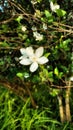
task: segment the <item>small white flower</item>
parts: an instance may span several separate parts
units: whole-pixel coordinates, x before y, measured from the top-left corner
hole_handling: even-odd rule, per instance
[[[73,81],[73,75],[71,78],[70,76],[70,81]]]
[[[40,65],[47,63],[48,61],[48,59],[44,56],[42,56],[44,51],[44,48],[42,47],[38,47],[40,48],[36,49],[35,53],[32,47],[27,47],[26,49],[22,48],[21,47],[20,51],[22,55],[19,59],[20,59],[20,64],[25,65],[30,65],[30,70],[31,72],[35,72],[38,68],[38,64],[42,64]]]
[[[32,28],[33,31],[37,31],[37,29],[34,25]]]
[[[34,16],[35,17],[41,18],[42,14],[43,13],[39,10],[36,10]]]
[[[21,28],[24,33],[26,30],[27,30],[25,26],[21,26],[23,27]]]
[[[47,28],[47,26],[44,22],[43,24],[43,29],[46,30]]]
[[[36,31],[37,32],[33,32],[34,38],[35,36],[36,41],[40,41],[43,40],[43,35],[39,33]]]
[[[33,5],[37,4],[37,1],[35,0],[31,0],[31,2]]]
[[[50,7],[52,11],[52,12],[56,12],[56,10],[60,8],[60,5],[56,4],[53,4],[52,0],[50,3]]]

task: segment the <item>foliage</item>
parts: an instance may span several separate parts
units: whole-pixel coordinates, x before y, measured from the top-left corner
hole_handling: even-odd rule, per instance
[[[39,129],[41,130],[41,127],[44,121],[44,128],[46,123],[51,121],[52,120],[48,118],[50,117],[45,117],[44,112],[39,112],[41,113],[40,115],[38,110],[32,110],[31,108],[32,113],[31,117],[27,117],[30,113],[30,109],[26,109],[26,104],[28,104],[28,96],[30,96],[31,102],[33,107],[37,108],[37,106],[44,106],[44,107],[48,106],[48,100],[50,100],[49,103],[51,103],[51,99],[55,98],[54,101],[56,101],[56,97],[58,96],[62,96],[63,100],[67,93],[66,91],[69,83],[71,83],[69,80],[72,75],[73,71],[73,67],[72,52],[73,44],[72,46],[73,39],[72,41],[73,35],[73,29],[69,21],[73,19],[72,14],[71,17],[68,11],[70,11],[61,4],[65,2],[66,6],[68,6],[68,0],[66,3],[66,1],[61,2],[57,0],[52,1],[48,0],[42,1],[44,0],[28,0],[27,2],[23,0],[19,1],[17,0],[11,1],[13,0],[7,0],[2,3],[0,0],[1,5],[0,30],[0,80],[0,84],[12,90],[18,95],[22,98],[24,99],[24,95],[27,99],[27,101],[25,105],[21,107],[21,110],[25,109],[27,115],[24,116],[26,116],[26,121],[23,117],[22,122],[20,122],[21,116],[23,116],[23,111],[22,113],[21,111],[22,115],[18,115],[18,119],[14,120],[15,117],[17,113],[12,114],[14,117],[10,117],[11,121],[16,122],[15,124],[13,122],[12,125],[7,129],[13,129],[10,127],[14,127],[14,130],[16,126],[11,126],[16,124],[18,125],[18,121],[24,127],[22,124],[26,122],[27,122],[26,127],[28,126],[29,119],[31,119],[29,128],[27,130],[31,129],[31,127],[35,127],[35,125],[37,129],[39,122],[40,122]],[[34,72],[33,73],[29,71],[29,66],[25,66],[20,64],[19,56],[20,57],[21,56],[20,49],[22,48],[26,48],[28,47],[33,47],[35,51],[36,49],[40,47],[44,47],[44,57],[50,61],[43,65],[39,64],[39,65],[38,69]],[[11,125],[6,122],[4,123],[7,123],[0,127],[2,127],[2,129],[9,126],[3,126],[6,125]],[[14,100],[10,101],[7,102],[12,104],[14,104]],[[53,2],[53,6],[51,9],[50,2]],[[9,104],[8,105],[6,100],[7,107],[6,105],[3,110],[7,108]],[[70,2],[71,8],[72,11],[72,1]],[[40,118],[41,121],[37,121]],[[35,122],[33,126],[32,125],[34,121]],[[29,60],[30,58],[32,56],[29,56]],[[35,114],[36,116],[38,118],[35,118]],[[17,106],[19,105],[16,102]],[[5,120],[9,120],[10,119],[5,119]],[[53,109],[53,105],[52,103],[52,107]],[[23,128],[21,129],[25,129],[27,128]],[[67,113],[66,111],[65,116]],[[54,127],[54,125],[51,126]],[[24,56],[23,59],[25,58]],[[20,105],[20,100],[19,103]],[[44,115],[44,120],[43,118]]]
[[[53,118],[46,116],[49,115],[51,116],[53,113],[52,114],[49,108],[44,108],[43,106],[42,110],[42,112],[40,108],[35,109],[31,108],[30,110],[31,105],[30,107],[30,101],[29,97],[26,101],[26,103],[19,98],[13,95],[13,93],[8,91],[2,87],[1,88],[0,95],[1,93],[0,102],[1,100],[0,107],[0,126],[1,130],[7,129],[9,130],[13,129],[15,130],[20,129],[25,130],[25,129],[27,130],[34,129],[38,130],[36,129],[40,129],[40,130],[44,128],[47,129],[46,123],[47,125],[47,122],[50,126],[51,124],[54,125],[60,125],[60,123],[54,119],[51,119]],[[3,102],[4,100],[4,104]]]

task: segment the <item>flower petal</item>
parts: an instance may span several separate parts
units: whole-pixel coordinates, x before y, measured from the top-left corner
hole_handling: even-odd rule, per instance
[[[70,76],[70,81],[73,81],[73,75],[71,78]]]
[[[26,54],[26,49],[25,48],[21,48],[20,51],[22,55]]]
[[[55,11],[61,7],[57,4],[53,4],[52,0],[50,3],[50,7],[53,12],[57,12]]]
[[[20,60],[24,59],[24,56],[20,56],[22,57],[19,57],[19,61]]]
[[[35,72],[36,71],[38,67],[38,63],[36,62],[35,62],[31,64],[30,69],[31,72]]]
[[[21,60],[20,63],[20,64],[25,65],[30,65],[31,63],[30,59],[25,58]]]
[[[35,55],[37,56],[35,57],[41,57],[43,55],[44,49],[43,47],[38,47],[40,48],[36,49]]]
[[[32,47],[27,47],[26,50],[27,55],[30,56],[34,54],[34,51]]]
[[[44,56],[40,58],[39,57],[38,62],[40,64],[44,64],[48,62],[49,60]]]

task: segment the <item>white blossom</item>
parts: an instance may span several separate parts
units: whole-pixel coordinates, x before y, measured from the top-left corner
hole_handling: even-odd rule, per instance
[[[33,34],[35,38],[36,41],[40,41],[43,40],[43,35],[39,33],[36,31],[34,32],[33,33]]]
[[[46,30],[47,28],[47,26],[44,22],[43,24],[43,29]]]
[[[58,3],[53,4],[52,0],[50,3],[50,7],[52,11],[52,12],[56,12],[56,10],[60,8],[60,5],[56,4]]]
[[[19,59],[20,60],[20,64],[25,65],[30,65],[30,70],[31,72],[35,72],[38,68],[38,64],[42,65],[43,64],[44,64],[48,62],[48,58],[47,58],[44,56],[42,56],[44,52],[44,48],[42,47],[38,47],[40,48],[36,49],[35,53],[32,47],[28,47],[25,49],[26,48],[21,48],[20,51],[22,55]]]
[[[33,31],[37,31],[37,29],[34,25],[32,28]]]
[[[70,76],[70,81],[73,81],[73,75],[71,78]]]
[[[26,26],[22,26],[21,28],[24,33],[27,29]]]

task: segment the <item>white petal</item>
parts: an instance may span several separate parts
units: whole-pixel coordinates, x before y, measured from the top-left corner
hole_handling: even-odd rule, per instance
[[[21,48],[20,51],[22,55],[26,54],[26,49],[25,48]]]
[[[56,5],[56,9],[59,9],[61,7],[58,5]]]
[[[25,56],[21,56],[20,58],[19,56],[19,60],[22,60],[24,57]]]
[[[39,33],[36,31],[37,32],[33,32],[34,37],[37,37]]]
[[[43,35],[37,32],[33,32],[33,34],[36,39],[37,40],[41,41],[43,39]]]
[[[73,75],[71,78],[70,76],[70,81],[73,81]]]
[[[43,55],[44,49],[43,47],[38,47],[40,48],[36,49],[35,55],[37,56],[35,57],[41,57]]]
[[[52,0],[50,3],[50,7],[52,11],[54,10],[54,6]]]
[[[31,63],[32,62],[28,59],[25,58],[21,60],[20,63],[20,64],[25,65],[30,65]]]
[[[46,30],[47,28],[47,26],[44,22],[43,24],[43,29]]]
[[[54,6],[52,0],[50,3],[50,7],[53,7]]]
[[[26,50],[26,54],[27,52],[28,56],[30,56],[34,54],[34,51],[32,47],[27,47]]]
[[[33,31],[37,31],[37,29],[34,25],[32,28]]]
[[[31,72],[35,72],[36,71],[38,67],[38,63],[36,62],[35,62],[31,64],[30,69]]]
[[[26,53],[24,56],[23,54],[20,58],[19,56],[19,60],[26,59],[28,57]]]
[[[53,4],[52,0],[50,3],[50,7],[53,12],[57,12],[55,11],[61,7],[57,4]]]
[[[59,5],[55,5],[54,8],[54,10],[52,11],[57,12],[55,11],[61,7]]]
[[[44,56],[40,58],[39,57],[38,62],[40,64],[44,64],[48,62],[48,59]]]
[[[22,28],[21,28],[24,33],[27,29],[26,28],[26,26],[22,26]]]
[[[26,52],[26,49],[22,48],[21,47],[20,51],[22,55],[19,59],[27,58],[28,56]]]

